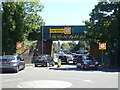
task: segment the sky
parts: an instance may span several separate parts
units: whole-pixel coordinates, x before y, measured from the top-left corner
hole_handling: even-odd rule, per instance
[[[97,5],[98,1],[99,0],[40,0],[40,2],[44,5],[44,9],[43,10],[40,14],[44,20],[46,26],[47,25],[84,25],[83,21],[88,20],[89,20],[90,16],[89,15],[92,11],[93,8],[94,10],[94,6]]]
[[[98,1],[99,0],[40,0],[40,1],[44,6],[44,8],[42,12],[40,12],[40,17],[41,15],[44,20],[45,24],[46,25],[83,25],[85,24],[81,21],[89,20],[90,16],[89,15],[92,11],[93,8],[94,10],[94,6],[97,5]],[[71,41],[60,41],[61,44],[65,42],[73,42]],[[59,42],[57,41],[53,41],[57,43]],[[78,43],[78,41],[74,41],[77,43]]]

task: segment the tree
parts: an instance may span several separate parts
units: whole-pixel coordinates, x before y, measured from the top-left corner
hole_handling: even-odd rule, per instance
[[[62,46],[67,46],[68,47],[69,46],[68,43],[64,43],[66,42],[62,43]]]
[[[57,53],[58,49],[58,47],[57,43],[54,42],[53,45],[53,52],[56,53]]]
[[[68,42],[69,48],[70,46],[70,51],[73,52],[74,52],[74,48],[77,44],[74,42]]]
[[[69,48],[69,44],[64,42],[63,44],[62,42],[61,48],[66,51],[68,51],[70,47]]]
[[[95,7],[90,14],[90,18],[91,17],[89,21],[87,21],[89,20],[85,21],[86,26],[88,26],[89,30],[90,31],[86,32],[89,36],[90,40],[91,43],[95,43],[98,44],[100,42],[106,42],[107,44],[107,48],[106,52],[107,52],[109,56],[115,56],[111,59],[114,60],[115,60],[116,53],[118,52],[116,45],[116,43],[119,39],[118,36],[119,38],[118,29],[119,31],[118,26],[119,26],[118,17],[119,17],[118,14],[120,15],[119,8],[120,2],[99,2]]]
[[[88,51],[89,47],[89,41],[79,41],[79,43],[75,45],[72,49],[73,52],[80,51],[80,47],[82,47],[86,50]]]
[[[4,50],[1,50],[7,54],[11,54],[15,53],[16,49],[15,48],[16,42],[20,41],[24,41],[24,40],[28,39],[28,36],[30,39],[30,34],[33,33],[34,33],[35,37],[36,35],[37,37],[40,32],[40,28],[43,23],[43,21],[41,17],[39,16],[37,12],[39,11],[40,12],[42,11],[43,7],[40,3],[36,2],[18,2],[20,3],[16,2],[2,2],[3,13],[2,14],[2,49]],[[34,38],[33,35],[32,38]]]

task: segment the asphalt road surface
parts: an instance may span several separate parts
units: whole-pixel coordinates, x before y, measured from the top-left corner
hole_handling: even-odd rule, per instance
[[[72,64],[67,64],[69,65],[63,64],[58,70],[56,65],[53,67],[40,67],[28,66],[23,70],[18,73],[10,73],[12,72],[0,74],[2,77],[2,88],[118,88],[118,72],[107,72],[99,70],[82,70],[78,68],[76,68],[76,66]]]

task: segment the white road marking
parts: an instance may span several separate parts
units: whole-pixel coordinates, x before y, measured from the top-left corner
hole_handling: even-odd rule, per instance
[[[6,82],[12,81],[21,80],[23,78],[19,78],[17,79],[8,79],[4,81],[2,81],[3,83]]]
[[[68,88],[72,86],[72,83],[64,81],[52,80],[40,80],[36,81],[31,81],[19,83],[17,86],[19,88]]]
[[[84,82],[93,83],[95,83],[90,80],[83,80]]]

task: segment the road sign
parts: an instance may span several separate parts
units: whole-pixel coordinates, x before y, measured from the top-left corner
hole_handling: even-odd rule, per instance
[[[81,54],[84,54],[84,47],[80,47],[79,49]]]
[[[50,33],[64,33],[64,29],[50,29]]]
[[[71,27],[65,27],[64,30],[64,34],[71,34]]]
[[[99,43],[99,50],[106,50],[106,43]]]
[[[16,49],[22,49],[23,43],[21,42],[17,42],[16,45]]]
[[[61,29],[49,29],[49,32],[52,33],[62,33],[67,34],[71,34],[71,27],[65,27]]]

